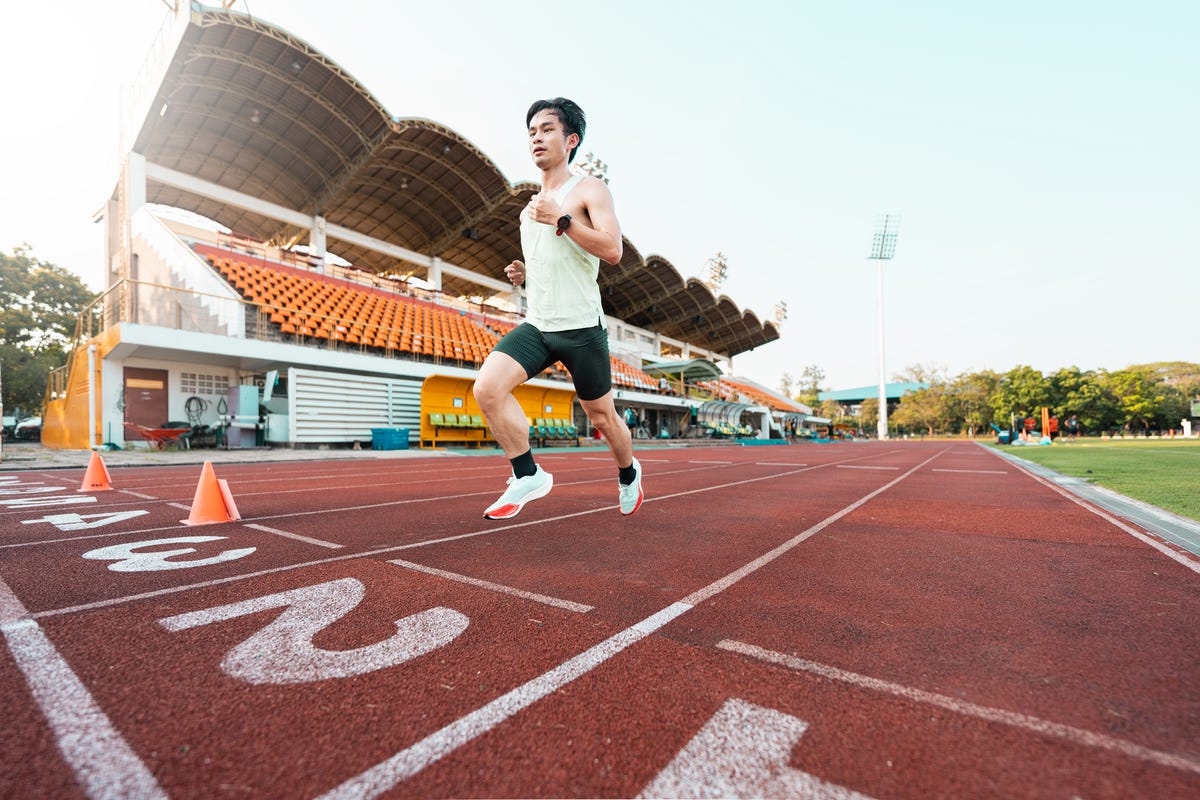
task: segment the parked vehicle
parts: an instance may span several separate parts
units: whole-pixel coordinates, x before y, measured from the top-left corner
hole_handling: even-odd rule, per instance
[[[42,418],[39,416],[35,417],[28,417],[17,423],[14,429],[13,436],[13,441],[31,441],[40,442],[42,425]]]

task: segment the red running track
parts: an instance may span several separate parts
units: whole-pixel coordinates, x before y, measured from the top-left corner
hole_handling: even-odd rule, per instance
[[[197,467],[112,468],[114,492],[78,494],[82,471],[0,473],[0,707],[7,728],[0,763],[0,797],[441,797],[445,796],[1200,797],[1199,562],[969,443],[875,443],[853,445],[642,450],[648,500],[633,518],[617,512],[614,468],[607,454],[587,451],[538,455],[555,479],[554,492],[506,523],[483,520],[480,512],[502,489],[508,466],[499,456],[220,466],[244,519],[200,528],[182,525],[199,476]]]

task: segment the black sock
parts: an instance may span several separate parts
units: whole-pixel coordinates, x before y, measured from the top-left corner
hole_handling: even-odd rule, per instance
[[[537,469],[531,449],[519,456],[510,459],[512,465],[513,473],[516,478],[520,478],[534,475]]]
[[[628,486],[633,483],[637,476],[637,471],[631,462],[630,466],[623,468],[619,468],[619,483],[622,485]]]

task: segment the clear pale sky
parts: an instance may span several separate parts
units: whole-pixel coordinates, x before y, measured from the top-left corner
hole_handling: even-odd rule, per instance
[[[1046,372],[1067,365],[1112,369],[1154,360],[1200,359],[1200,2],[1016,2],[993,6],[955,2],[626,2],[534,5],[497,1],[410,3],[251,0],[248,11],[299,36],[346,68],[395,115],[428,117],[449,126],[479,145],[512,181],[537,177],[525,148],[524,113],[532,99],[565,94],[580,103],[590,118],[583,148],[606,161],[623,231],[644,255],[660,253],[686,276],[702,276],[705,260],[719,249],[729,256],[729,276],[723,291],[739,306],[769,320],[780,298],[790,307],[780,340],[734,359],[735,372],[774,387],[783,373],[819,364],[833,389],[872,384],[877,378],[875,263],[866,259],[875,218],[884,211],[903,215],[896,258],[884,266],[888,374],[920,362],[958,372],[1028,363]],[[118,87],[132,78],[167,10],[159,0],[86,1],[7,3],[0,52],[0,91],[6,118],[0,127],[0,250],[28,241],[37,256],[74,270],[96,289],[102,284],[101,230],[89,220],[116,183]]]

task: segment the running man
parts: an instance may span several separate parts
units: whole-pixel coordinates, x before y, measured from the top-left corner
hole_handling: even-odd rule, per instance
[[[542,190],[531,198],[519,219],[524,262],[516,259],[504,269],[514,286],[526,285],[528,302],[527,320],[506,335],[487,357],[474,384],[474,395],[497,441],[513,466],[507,489],[482,515],[490,519],[514,518],[528,502],[549,494],[554,478],[535,463],[529,443],[527,417],[512,391],[559,360],[569,369],[579,401],[594,427],[602,433],[618,466],[619,511],[626,516],[636,512],[644,500],[641,465],[633,456],[631,436],[614,406],[607,331],[597,279],[600,260],[616,265],[622,256],[622,238],[608,186],[597,178],[572,173],[569,167],[583,138],[587,121],[581,108],[569,99],[559,97],[535,102],[527,112],[528,144],[534,164],[542,171]]]

